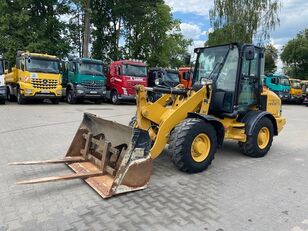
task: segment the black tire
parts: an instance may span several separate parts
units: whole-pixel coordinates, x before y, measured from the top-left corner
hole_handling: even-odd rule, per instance
[[[118,105],[119,103],[120,105],[120,102],[118,94],[116,90],[113,90],[111,93],[111,100],[112,104]]]
[[[67,102],[70,104],[76,104],[77,103],[77,99],[74,95],[73,90],[69,90],[67,94]]]
[[[3,104],[1,105],[5,104],[5,98],[0,98],[0,104]]]
[[[137,117],[135,116],[133,116],[130,121],[129,123],[129,127],[134,127],[135,124],[137,120]]]
[[[247,156],[257,158],[264,157],[268,152],[269,151],[272,144],[274,130],[273,125],[271,120],[265,117],[263,117],[256,125],[253,131],[251,136],[247,136],[247,141],[245,142],[239,142],[239,147],[242,153]],[[269,132],[269,140],[264,148],[260,148],[258,144],[258,137],[259,133],[262,128],[267,128]]]
[[[193,118],[188,118],[183,121],[175,127],[171,134],[169,141],[169,151],[173,162],[178,169],[184,172],[193,173],[204,171],[211,163],[217,150],[217,136],[215,128],[211,124],[199,119]],[[193,159],[192,154],[192,144],[196,137],[201,134],[206,134],[210,141],[210,148],[208,154],[204,160],[199,162]]]
[[[14,102],[15,100],[15,96],[11,95],[9,88],[7,88],[7,92],[6,95],[7,93],[6,97],[9,102]]]
[[[52,104],[59,104],[60,99],[56,98],[57,99],[51,99]]]
[[[17,103],[21,105],[26,103],[26,100],[22,95],[20,91],[20,89],[18,89],[17,96]]]

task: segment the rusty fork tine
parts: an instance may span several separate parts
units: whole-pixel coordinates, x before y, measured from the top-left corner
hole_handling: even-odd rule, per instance
[[[48,160],[33,161],[29,161],[13,162],[7,164],[9,165],[33,165],[50,164],[68,163],[78,162],[82,162],[87,161],[82,157],[65,157],[67,158],[60,159]]]

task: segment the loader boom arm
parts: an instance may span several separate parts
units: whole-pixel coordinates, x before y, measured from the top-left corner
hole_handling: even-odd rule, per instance
[[[150,151],[151,158],[154,159],[160,155],[168,142],[168,140],[170,133],[175,127],[179,123],[186,118],[189,112],[200,112],[206,95],[207,88],[203,86],[200,90],[187,92],[187,96],[181,95],[165,94],[159,99],[153,103],[147,101],[147,91],[145,87],[141,86],[136,86],[137,96],[137,126],[138,128],[149,132],[151,138],[154,143]],[[167,106],[171,99],[173,105]]]

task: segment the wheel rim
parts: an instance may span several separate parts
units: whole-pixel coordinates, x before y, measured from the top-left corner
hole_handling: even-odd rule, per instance
[[[265,149],[267,146],[269,142],[270,138],[270,132],[268,128],[266,127],[262,127],[259,132],[258,135],[257,139],[258,145],[259,148],[261,149]]]
[[[194,161],[199,162],[201,162],[205,160],[208,156],[210,152],[211,144],[210,138],[205,133],[201,133],[195,137],[192,143],[191,150],[191,155]]]
[[[117,94],[115,93],[113,93],[112,98],[113,103],[116,103],[117,101]]]

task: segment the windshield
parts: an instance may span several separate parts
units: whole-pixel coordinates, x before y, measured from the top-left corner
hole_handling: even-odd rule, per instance
[[[100,75],[100,76],[104,75],[103,72],[103,65],[98,63],[82,62],[79,67],[79,72],[80,74],[93,75]]]
[[[3,62],[4,61],[0,60],[0,75],[3,74],[4,70]]]
[[[123,75],[133,76],[140,77],[146,77],[147,75],[147,71],[145,66],[130,65],[126,64],[124,65],[123,66]]]
[[[286,78],[280,78],[279,81],[280,85],[289,86],[290,84],[289,85],[289,80]]]
[[[301,86],[300,81],[294,80],[290,80],[291,82],[292,88],[299,89],[301,89]]]
[[[166,72],[165,76],[164,74],[165,81],[174,82],[179,82],[179,78],[178,73],[172,72]]]
[[[207,78],[214,79],[217,77],[218,71],[225,58],[228,53],[229,49],[229,46],[223,46],[219,47],[212,47],[203,49],[199,54],[196,65],[196,70],[194,73],[194,82],[199,81],[203,78]]]
[[[27,70],[31,72],[38,72],[49,73],[53,73],[58,74],[59,72],[59,61],[57,60],[41,59],[31,58],[26,61],[27,65]]]

